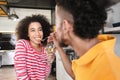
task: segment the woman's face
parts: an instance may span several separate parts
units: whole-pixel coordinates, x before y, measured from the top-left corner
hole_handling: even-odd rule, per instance
[[[33,22],[29,24],[28,32],[28,36],[30,39],[30,43],[34,45],[38,45],[41,44],[41,41],[43,37],[43,32],[41,24],[38,22]]]

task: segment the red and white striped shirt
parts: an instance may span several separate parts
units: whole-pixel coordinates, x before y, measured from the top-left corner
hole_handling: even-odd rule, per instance
[[[47,56],[46,56],[47,54],[44,47],[42,47],[42,49],[41,53],[37,51],[33,48],[28,40],[25,40],[21,39],[23,40],[18,40],[16,46],[15,50],[14,63],[16,73],[17,77],[17,80],[45,80],[48,76],[50,72],[51,68],[51,65],[47,63]]]

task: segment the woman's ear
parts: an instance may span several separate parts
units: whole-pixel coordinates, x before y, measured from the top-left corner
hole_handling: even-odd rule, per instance
[[[29,33],[28,36],[29,38]]]

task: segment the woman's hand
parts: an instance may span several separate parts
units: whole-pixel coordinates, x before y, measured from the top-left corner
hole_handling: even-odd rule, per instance
[[[53,42],[55,47],[57,48],[60,47],[59,40],[57,38],[56,32],[53,32],[53,34],[52,32],[48,38],[50,42],[51,40]]]
[[[55,57],[56,47],[54,43],[53,37],[54,36],[50,35],[47,40],[46,50],[47,54],[48,61],[47,59],[48,63],[52,63],[54,61]],[[52,34],[52,33],[51,32],[51,34]]]
[[[55,58],[55,54],[53,53],[48,53],[47,56],[47,61],[49,64],[53,63],[53,62]]]

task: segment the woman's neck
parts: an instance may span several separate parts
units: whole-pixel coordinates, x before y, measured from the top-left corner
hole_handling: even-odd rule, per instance
[[[42,46],[39,44],[34,44],[30,42],[31,46],[36,50],[40,52],[41,52],[41,50]]]

